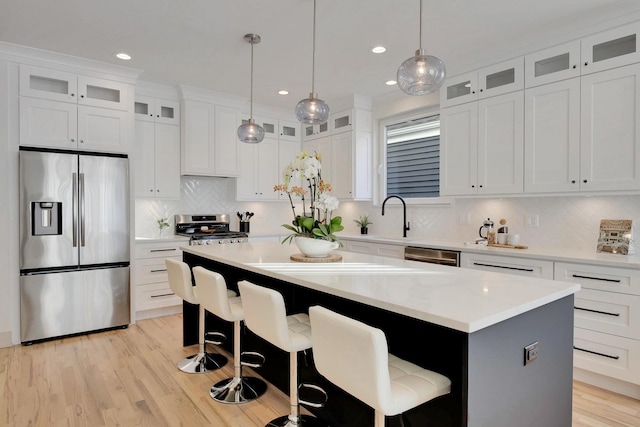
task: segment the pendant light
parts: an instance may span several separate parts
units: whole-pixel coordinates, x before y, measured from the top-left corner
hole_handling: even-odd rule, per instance
[[[239,140],[246,143],[259,143],[264,139],[265,131],[260,125],[256,124],[252,116],[253,90],[253,46],[261,41],[261,37],[256,34],[247,34],[243,37],[245,41],[251,44],[251,74],[250,97],[250,117],[248,121],[239,126],[237,133]]]
[[[407,94],[416,96],[429,94],[438,90],[442,85],[445,79],[446,71],[443,61],[436,57],[427,55],[422,48],[422,0],[420,0],[420,16],[419,47],[414,56],[404,61],[399,67],[397,71],[397,83],[401,90]]]
[[[311,92],[308,98],[299,101],[295,109],[295,113],[298,120],[304,124],[317,125],[322,124],[327,122],[329,117],[329,106],[322,100],[318,98],[315,92],[314,80],[315,64],[315,38],[316,32],[315,28],[316,24],[316,0],[313,1],[313,39],[312,72],[312,83]]]

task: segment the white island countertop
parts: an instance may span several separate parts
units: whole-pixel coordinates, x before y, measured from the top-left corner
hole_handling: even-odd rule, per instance
[[[297,246],[272,242],[249,243],[207,246],[186,246],[181,248],[184,252],[329,294],[355,301],[467,333],[472,333],[570,295],[580,290],[579,284],[452,267],[339,251],[333,253],[342,255],[342,261],[333,263],[305,263],[290,261],[290,255],[299,253]]]

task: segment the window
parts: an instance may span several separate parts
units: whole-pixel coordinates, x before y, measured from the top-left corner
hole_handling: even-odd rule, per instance
[[[386,156],[386,195],[398,195],[404,198],[439,198],[439,164],[440,122],[439,115],[424,117],[385,126]]]

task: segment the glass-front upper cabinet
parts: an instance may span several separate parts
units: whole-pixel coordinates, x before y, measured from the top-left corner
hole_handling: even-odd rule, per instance
[[[279,123],[279,130],[280,128],[279,136],[280,140],[283,140],[295,142],[301,142],[300,128],[300,124],[297,122],[284,121],[280,120]]]
[[[139,120],[176,125],[180,125],[180,102],[138,95],[135,96],[134,109],[135,119]]]
[[[638,35],[640,32],[640,21],[602,32],[593,35],[582,39],[581,48],[581,56],[582,74],[588,74],[633,63],[640,62],[640,54],[638,48]]]
[[[476,100],[524,89],[524,62],[523,57],[519,57],[496,64],[468,73],[457,76],[447,79],[441,90],[440,102],[442,108],[457,105]]]
[[[579,76],[581,71],[580,62],[580,41],[576,40],[571,42],[545,49],[525,56],[525,87],[529,88],[536,86]]]

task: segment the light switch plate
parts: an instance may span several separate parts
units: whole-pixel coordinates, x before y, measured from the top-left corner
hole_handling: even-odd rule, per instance
[[[524,364],[525,366],[531,363],[537,359],[538,359],[539,355],[539,342],[535,342],[531,344],[524,347]]]

